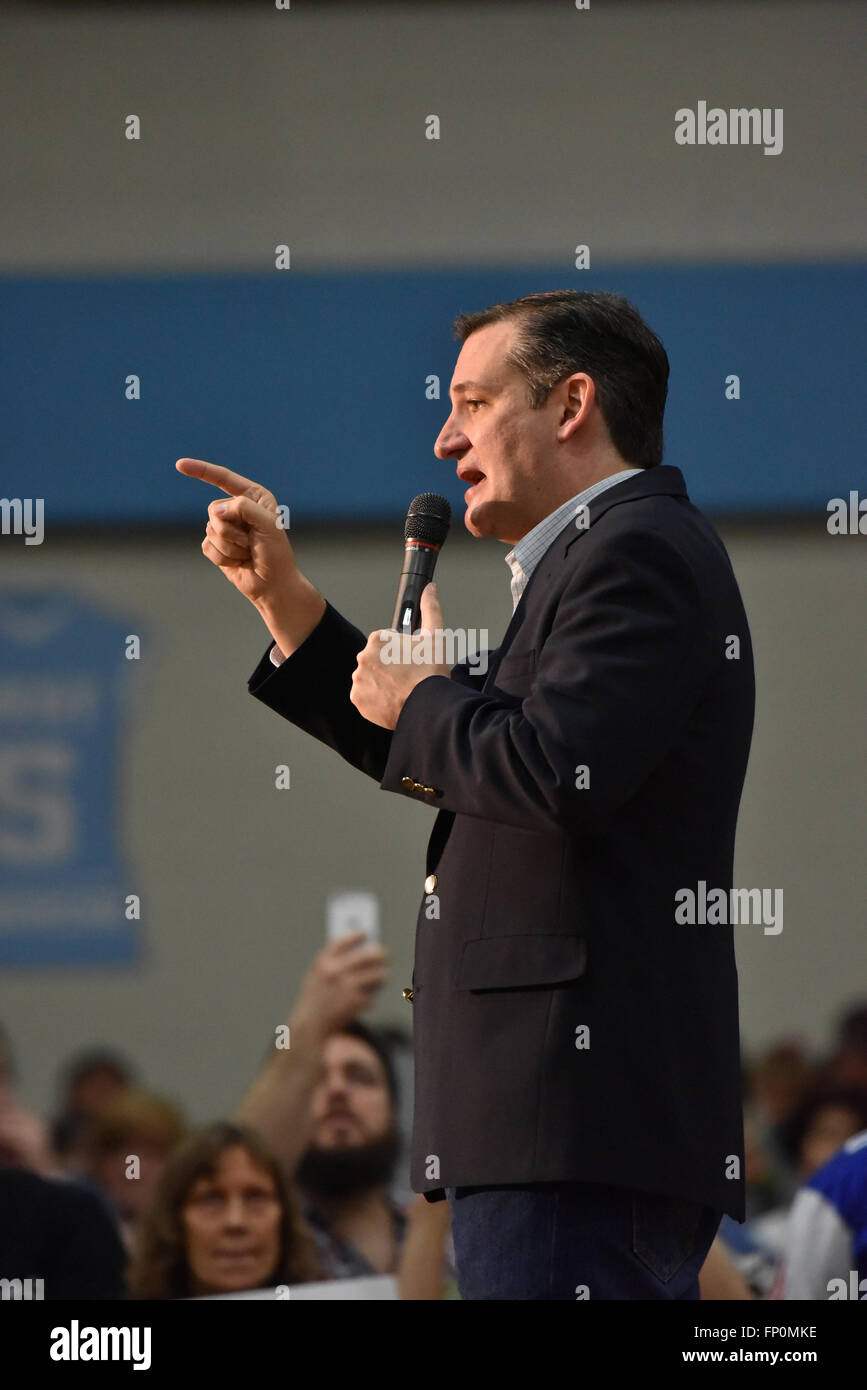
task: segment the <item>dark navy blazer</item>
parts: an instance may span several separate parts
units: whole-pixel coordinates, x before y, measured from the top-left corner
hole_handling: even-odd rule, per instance
[[[678,890],[731,889],[736,823],[754,721],[754,672],[748,621],[727,553],[715,530],[689,500],[680,470],[660,465],[614,485],[589,503],[589,524],[567,526],[541,558],[484,675],[463,664],[412,689],[393,733],[364,720],[349,700],[352,672],[367,637],[329,605],[317,628],[279,668],[265,654],[250,679],[249,692],[391,791],[437,807],[416,931],[413,1004],[416,1080],[412,1186],[436,1200],[446,1187],[588,1180],[686,1199],[744,1218],[743,1141],[737,985],[732,926],[675,921]]]

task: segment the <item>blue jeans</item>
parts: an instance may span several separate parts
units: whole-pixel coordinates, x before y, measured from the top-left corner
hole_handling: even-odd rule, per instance
[[[694,1300],[699,1298],[698,1274],[718,1228],[721,1212],[691,1202],[594,1183],[542,1183],[525,1186],[445,1188],[450,1208],[459,1292],[463,1300]]]

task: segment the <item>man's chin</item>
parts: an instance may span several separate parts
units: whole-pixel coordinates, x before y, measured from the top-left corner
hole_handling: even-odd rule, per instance
[[[465,512],[464,523],[467,530],[475,537],[481,537],[492,534],[490,526],[490,510],[482,504],[473,508],[468,506]]]
[[[387,1186],[392,1177],[399,1153],[400,1143],[396,1130],[392,1128],[389,1132],[375,1140],[369,1140],[362,1144],[342,1144],[333,1148],[321,1148],[312,1144],[305,1153],[295,1174],[298,1185],[315,1196],[332,1197],[345,1197],[375,1186]]]
[[[469,509],[465,514],[464,519],[465,527],[474,538],[492,537],[512,546],[515,542],[506,540],[503,535],[503,526],[498,524],[495,516],[486,509],[476,509],[471,516]]]

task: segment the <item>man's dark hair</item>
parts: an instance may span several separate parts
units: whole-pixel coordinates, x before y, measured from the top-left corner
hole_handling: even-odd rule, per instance
[[[130,1084],[135,1080],[134,1070],[130,1063],[118,1053],[106,1048],[94,1048],[77,1054],[65,1065],[60,1084],[65,1094],[94,1073],[106,1072],[114,1076],[119,1083],[125,1085]]]
[[[347,1035],[360,1039],[378,1056],[382,1064],[393,1108],[397,1111],[399,1098],[396,1072],[387,1046],[377,1033],[358,1019],[354,1019],[339,1029],[337,1035]]]
[[[846,1011],[838,1022],[836,1041],[838,1048],[845,1048],[867,1055],[867,1005],[859,1003]]]
[[[819,1079],[794,1113],[778,1127],[780,1142],[792,1163],[797,1163],[803,1143],[817,1115],[822,1111],[831,1107],[851,1110],[856,1118],[856,1133],[867,1127],[867,1088],[856,1085],[830,1085]]]
[[[626,463],[646,469],[660,464],[663,456],[663,421],[670,365],[664,347],[627,298],[608,292],[557,290],[532,294],[476,312],[458,315],[451,329],[462,345],[472,332],[497,322],[513,319],[519,324],[515,344],[504,360],[521,371],[528,381],[530,408],[540,409],[554,385],[576,372],[584,372],[594,380],[597,399],[613,444]]]

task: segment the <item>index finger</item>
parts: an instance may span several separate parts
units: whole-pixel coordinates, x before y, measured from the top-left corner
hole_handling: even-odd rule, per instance
[[[191,458],[181,458],[176,461],[176,469],[184,475],[194,477],[211,484],[232,496],[249,496],[256,500],[263,490],[260,485],[249,479],[222,466]]]

